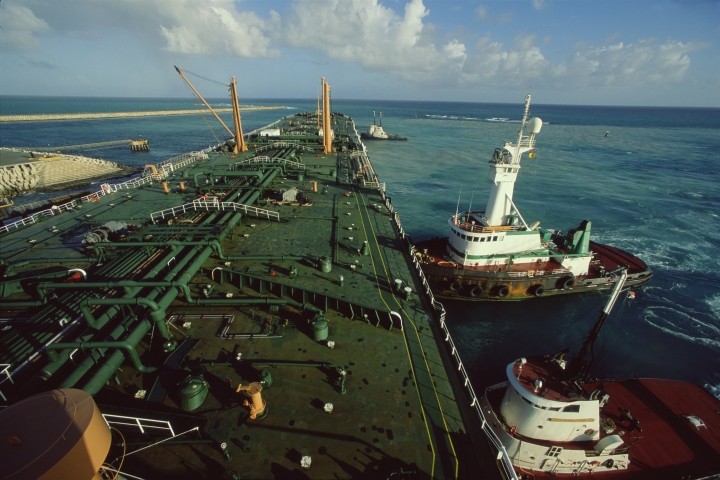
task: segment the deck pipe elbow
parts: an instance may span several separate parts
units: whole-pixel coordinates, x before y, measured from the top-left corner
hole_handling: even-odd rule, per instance
[[[136,349],[135,345],[131,344],[127,339],[123,341],[103,341],[56,343],[47,346],[47,350],[58,350],[75,349],[84,350],[97,348],[108,349],[119,349],[125,351],[133,364],[134,368],[142,373],[150,373],[155,372],[157,368],[144,365]]]

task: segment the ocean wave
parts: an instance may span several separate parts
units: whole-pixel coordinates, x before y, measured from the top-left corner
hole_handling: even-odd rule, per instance
[[[643,319],[647,324],[667,334],[691,343],[708,347],[714,350],[720,351],[720,326],[708,321],[704,321],[700,319],[700,312],[694,312],[690,313],[666,306],[654,306],[646,309]],[[678,319],[674,322],[672,318]]]
[[[455,115],[428,114],[425,114],[425,118],[433,119],[446,120],[452,120],[475,121],[479,121],[480,119],[476,117],[471,117]]]
[[[720,386],[717,385],[705,384],[704,387],[707,390],[714,396],[719,400],[720,400]]]
[[[706,303],[713,314],[716,318],[720,319],[720,294],[718,294],[705,299],[705,303]]]
[[[720,269],[720,259],[715,252],[717,241],[714,234],[695,234],[680,228],[666,229],[666,237],[662,242],[647,235],[654,224],[662,225],[662,221],[658,222],[650,221],[640,229],[614,230],[605,232],[594,239],[598,242],[618,247],[630,252],[642,259],[653,269],[661,268],[679,272],[691,273],[712,271]],[[678,241],[672,241],[676,234]]]
[[[488,117],[482,118],[478,117],[447,114],[425,114],[424,117],[428,119],[439,120],[464,121],[473,121],[497,123],[509,123],[518,124],[522,121],[518,119],[511,119],[507,117]],[[549,122],[543,122],[547,124]]]

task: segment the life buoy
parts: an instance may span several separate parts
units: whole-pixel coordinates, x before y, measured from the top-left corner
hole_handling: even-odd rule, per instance
[[[560,278],[557,283],[557,287],[561,289],[568,289],[573,287],[575,282],[575,281],[572,275],[567,275]]]
[[[509,289],[507,285],[498,285],[496,288],[496,292],[497,296],[501,298],[506,297],[509,293]]]
[[[612,468],[614,464],[614,460],[612,459],[607,459],[601,464],[606,468]]]
[[[461,285],[459,281],[455,281],[450,284],[450,289],[452,292],[456,292],[460,290]]]
[[[470,291],[470,295],[473,297],[479,297],[483,296],[484,292],[483,286],[479,285],[475,285]]]

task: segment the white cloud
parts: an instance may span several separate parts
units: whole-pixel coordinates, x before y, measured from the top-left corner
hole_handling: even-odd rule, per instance
[[[171,0],[74,0],[70,3],[45,0],[26,0],[24,7],[0,4],[0,11],[5,10],[7,19],[2,21],[3,37],[22,39],[30,46],[34,34],[45,29],[51,24],[55,33],[61,37],[94,39],[108,38],[107,31],[124,31],[135,37],[144,37],[152,50],[162,49],[168,52],[182,54],[233,55],[245,57],[275,57],[280,53],[271,46],[269,33],[277,28],[277,14],[271,10],[262,18],[254,12],[239,10],[243,4],[230,0]],[[20,49],[16,40],[12,47],[16,50]]]
[[[281,2],[247,2],[236,0],[74,0],[71,6],[52,0],[1,1],[0,6],[0,48],[5,52],[33,52],[24,65],[32,68],[59,57],[54,52],[72,52],[81,64],[101,52],[112,51],[115,58],[137,58],[137,64],[154,68],[184,55],[197,56],[192,60],[218,72],[238,58],[282,58],[277,64],[276,72],[298,67],[298,62],[324,63],[338,75],[353,70],[353,79],[363,83],[361,70],[379,75],[367,77],[388,80],[387,91],[425,90],[436,87],[459,97],[464,89],[545,87],[560,92],[599,87],[626,87],[669,86],[688,79],[694,52],[708,46],[700,43],[628,37],[629,31],[605,44],[577,44],[573,48],[567,34],[562,44],[548,35],[542,40],[532,35],[533,24],[523,26],[512,45],[503,37],[513,30],[513,13],[497,14],[490,11],[497,6],[473,6],[464,25],[456,19],[448,24],[448,11],[430,10],[422,0],[285,0]],[[550,11],[546,0],[531,0],[533,8]],[[104,68],[92,72],[97,77],[103,76]]]
[[[46,22],[35,15],[28,7],[5,3],[0,4],[0,50],[11,51],[28,51],[37,49],[41,44],[35,35],[49,31],[50,27]]]
[[[491,41],[488,37],[481,39],[476,43],[474,52],[467,60],[463,74],[462,83],[466,85],[505,86],[516,86],[525,87],[532,80],[548,72],[552,66],[545,58],[540,49],[534,45],[534,36],[518,37],[514,49],[506,49],[501,43]]]
[[[599,86],[627,86],[675,83],[682,80],[688,72],[691,62],[688,54],[703,47],[697,44],[671,41],[662,44],[650,39],[626,44],[622,42],[606,46],[590,46],[578,50],[570,61],[562,65],[559,71],[566,75],[573,74],[572,83]]]
[[[155,1],[142,4],[145,9],[151,5],[160,24],[160,32],[165,41],[165,49],[170,52],[184,54],[229,54],[244,57],[276,57],[280,53],[272,47],[268,34],[277,18],[275,12],[270,12],[270,19],[266,20],[251,12],[237,11],[232,0],[204,0],[200,8],[197,1],[181,0],[171,2]]]
[[[434,38],[434,28],[424,22],[430,13],[421,0],[411,0],[406,4],[402,16],[375,0],[307,0],[293,4],[287,16],[283,18],[282,37],[278,40],[292,47],[319,50],[334,60],[356,63],[367,70],[392,74],[406,80],[422,84],[442,82],[450,73],[461,71],[465,58],[465,45],[455,40],[441,42]]]

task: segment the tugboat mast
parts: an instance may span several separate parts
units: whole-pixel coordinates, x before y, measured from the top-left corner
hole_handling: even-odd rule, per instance
[[[495,226],[512,225],[513,219],[511,213],[514,207],[512,199],[514,190],[514,185],[519,171],[522,154],[533,149],[535,144],[535,138],[542,128],[542,122],[538,117],[528,121],[531,97],[528,93],[525,99],[525,107],[517,142],[514,146],[511,142],[506,142],[503,148],[496,149],[490,162],[488,177],[493,184],[491,190],[485,212],[487,226]],[[531,130],[529,135],[524,134],[526,126]]]

